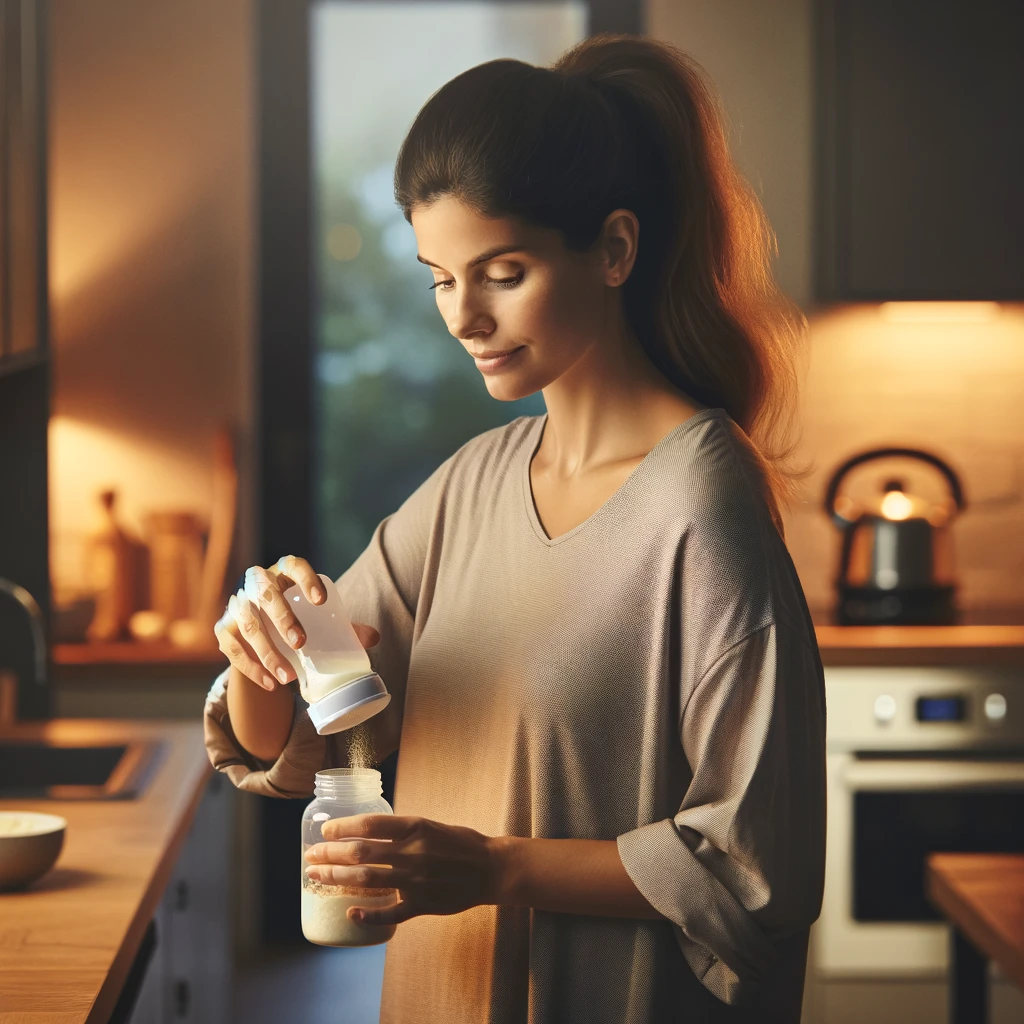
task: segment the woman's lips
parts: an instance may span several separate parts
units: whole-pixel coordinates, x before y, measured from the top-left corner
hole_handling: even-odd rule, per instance
[[[490,356],[474,356],[475,363],[479,370],[485,374],[496,372],[504,368],[526,346],[520,346],[510,350]]]

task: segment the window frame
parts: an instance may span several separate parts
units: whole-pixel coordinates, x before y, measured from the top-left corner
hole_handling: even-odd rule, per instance
[[[256,302],[255,379],[257,455],[256,549],[263,565],[271,565],[285,553],[315,559],[316,482],[313,471],[314,439],[318,428],[314,355],[314,311],[317,298],[312,236],[315,211],[312,170],[310,14],[314,5],[332,0],[256,0],[254,34],[256,73]],[[279,879],[291,877],[295,864],[295,837],[306,800],[261,800],[259,857],[261,862],[260,929],[264,942],[301,940],[298,891],[280,885]],[[640,34],[643,26],[640,0],[586,0],[588,36],[604,31]],[[397,752],[380,763],[384,796],[393,805]],[[496,3],[538,2],[534,0],[491,0]],[[354,0],[382,4],[396,0]]]

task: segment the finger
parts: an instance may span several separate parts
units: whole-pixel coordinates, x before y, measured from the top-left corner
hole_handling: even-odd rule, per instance
[[[303,646],[307,638],[300,621],[295,616],[283,594],[282,581],[288,578],[281,576],[274,576],[260,566],[254,566],[246,571],[246,596],[253,600],[266,611],[281,637],[295,649]]]
[[[264,667],[256,658],[250,647],[241,639],[236,622],[230,612],[226,612],[213,628],[220,650],[227,656],[232,666],[253,682],[269,690],[275,690],[277,683],[266,671]]]
[[[286,576],[291,581],[299,585],[305,598],[313,604],[322,604],[326,599],[323,582],[308,561],[300,557],[292,555],[286,555],[280,558],[274,568],[278,575]]]
[[[361,643],[364,648],[371,648],[377,645],[380,640],[380,632],[371,626],[357,623],[351,623]]]
[[[408,899],[387,907],[350,907],[347,912],[347,916],[358,923],[366,925],[387,925],[401,923],[414,917],[419,913]]]
[[[249,644],[264,667],[283,684],[295,676],[290,666],[264,631],[261,619],[251,601],[243,594],[235,594],[229,599],[228,609],[237,622],[241,637]]]
[[[357,864],[364,863],[396,865],[397,853],[393,841],[364,839],[362,840],[336,841],[313,844],[302,854],[308,864]]]
[[[392,888],[397,889],[409,881],[408,872],[387,866],[349,865],[327,863],[307,867],[306,873],[309,878],[328,884],[361,888]]]
[[[326,840],[366,837],[385,839],[401,839],[407,837],[420,821],[418,817],[368,813],[331,819],[321,825],[321,833]]]

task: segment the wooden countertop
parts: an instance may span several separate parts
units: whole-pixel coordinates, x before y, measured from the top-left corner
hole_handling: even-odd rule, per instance
[[[818,623],[815,628],[823,665],[1024,665],[1024,624],[972,624],[920,626],[848,626]]]
[[[985,957],[996,962],[1008,977],[1024,990],[1024,855],[1008,854],[966,854],[936,853],[927,857],[926,886],[928,897],[950,922],[956,926]]]
[[[3,800],[0,809],[41,811],[61,815],[68,821],[63,850],[54,868],[24,891],[0,893],[0,1024],[99,1024],[108,1020],[144,934],[162,896],[212,771],[204,746],[202,723],[152,720],[55,719],[47,722],[25,722],[4,728],[3,737],[50,738],[69,743],[154,738],[168,742],[161,762],[140,799],[103,801]]]

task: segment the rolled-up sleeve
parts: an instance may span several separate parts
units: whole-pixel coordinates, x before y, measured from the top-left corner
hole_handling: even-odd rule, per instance
[[[256,758],[239,744],[230,721],[227,702],[228,668],[214,680],[206,699],[204,713],[205,744],[212,766],[224,772],[239,789],[275,797],[299,797],[312,794],[316,772],[330,767],[377,764],[399,747],[407,676],[418,616],[422,618],[429,603],[431,574],[424,571],[427,563],[439,557],[440,535],[438,508],[443,498],[443,485],[451,460],[447,460],[396,511],[377,526],[366,548],[335,584],[352,621],[372,626],[380,632],[380,642],[367,652],[372,668],[379,673],[392,697],[386,709],[352,729],[324,737],[316,733],[295,680],[289,684],[295,703],[291,730],[281,754],[272,762]]]
[[[244,749],[235,737],[229,717],[226,693],[230,669],[226,669],[215,679],[207,696],[204,711],[204,736],[208,756],[214,768],[225,773],[238,789],[262,795],[286,798],[297,798],[312,794],[315,774],[325,766],[326,738],[318,735],[306,711],[306,705],[299,695],[296,682],[289,684],[295,705],[291,730],[282,753],[273,762],[259,759]]]
[[[672,922],[683,955],[704,986],[722,1002],[756,1007],[778,983],[778,973],[804,954],[808,929],[820,912],[824,874],[825,804],[825,713],[823,677],[818,652],[802,630],[774,621],[733,644],[716,659],[693,688],[682,711],[681,740],[692,775],[677,814],[618,835],[617,845],[625,870],[651,905]]]

